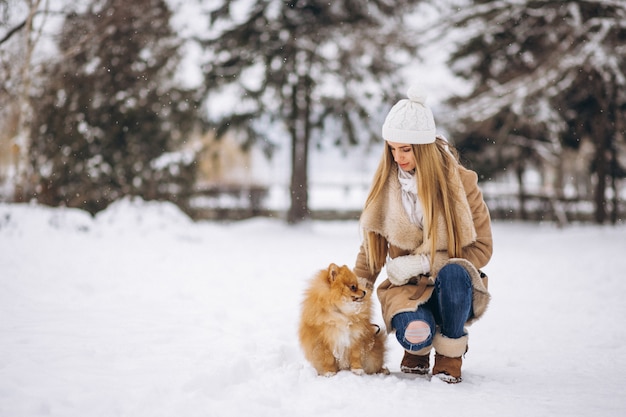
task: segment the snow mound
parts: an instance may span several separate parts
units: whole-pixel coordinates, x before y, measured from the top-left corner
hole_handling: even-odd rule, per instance
[[[45,235],[51,231],[66,233],[107,231],[121,233],[127,232],[131,230],[135,233],[145,234],[153,232],[187,229],[194,221],[174,204],[170,202],[146,201],[140,198],[133,198],[127,197],[111,204],[108,208],[98,214],[94,217],[84,210],[73,208],[59,207],[55,208],[36,204],[10,204],[0,203],[0,232],[15,235],[31,235],[36,234]]]
[[[100,226],[120,232],[131,230],[144,232],[159,231],[188,226],[192,224],[192,220],[174,204],[170,202],[146,201],[140,198],[135,198],[127,197],[113,203],[105,210],[96,215],[96,221]]]
[[[93,219],[89,213],[79,209],[61,207],[57,208],[32,204],[8,204],[0,203],[0,233],[7,233],[15,235],[31,234],[36,233],[45,233],[50,231],[85,232],[89,231],[93,226]]]

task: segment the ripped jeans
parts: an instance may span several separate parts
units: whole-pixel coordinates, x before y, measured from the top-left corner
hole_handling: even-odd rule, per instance
[[[465,335],[464,324],[473,315],[472,304],[472,287],[470,275],[462,266],[454,264],[448,264],[441,269],[435,281],[433,293],[429,300],[415,311],[399,313],[393,317],[391,323],[396,332],[396,337],[405,350],[418,351],[431,345],[438,325],[443,336],[455,339]]]

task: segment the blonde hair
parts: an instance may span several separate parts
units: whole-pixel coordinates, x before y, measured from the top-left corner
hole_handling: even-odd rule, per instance
[[[461,224],[458,214],[455,208],[461,185],[459,181],[449,180],[458,178],[457,170],[459,162],[456,150],[443,139],[438,137],[434,143],[430,144],[411,145],[416,164],[416,175],[418,193],[424,212],[424,226],[425,236],[430,239],[431,245],[430,251],[432,263],[437,249],[437,230],[439,218],[443,219],[447,237],[447,251],[449,257],[462,257],[462,249],[459,229]],[[371,273],[375,273],[381,269],[384,264],[388,251],[387,240],[378,233],[364,230],[364,241],[369,268]],[[379,197],[395,163],[391,151],[385,141],[385,148],[374,177],[365,205],[365,210]]]

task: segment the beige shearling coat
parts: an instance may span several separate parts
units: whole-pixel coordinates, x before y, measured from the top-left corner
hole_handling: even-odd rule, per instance
[[[387,278],[379,285],[377,292],[381,305],[383,318],[388,331],[392,332],[391,319],[395,314],[407,311],[414,311],[429,299],[432,293],[434,280],[439,270],[447,264],[454,263],[463,266],[471,276],[473,288],[473,316],[467,324],[481,317],[486,310],[490,297],[487,288],[487,276],[478,270],[487,264],[492,254],[492,239],[490,215],[477,183],[477,174],[458,164],[458,177],[448,179],[452,181],[461,181],[466,195],[457,196],[461,203],[456,207],[462,223],[461,235],[463,254],[462,258],[449,258],[447,254],[447,236],[442,218],[438,219],[437,238],[438,245],[429,280],[429,287],[416,299],[416,285],[393,286]],[[411,254],[430,254],[430,241],[425,236],[423,230],[411,222],[402,204],[401,189],[397,176],[397,166],[393,166],[380,197],[361,214],[360,223],[364,231],[371,231],[383,236],[388,243],[388,254],[390,258]],[[354,271],[358,276],[367,279],[373,286],[381,270],[370,273],[363,243],[358,254]]]

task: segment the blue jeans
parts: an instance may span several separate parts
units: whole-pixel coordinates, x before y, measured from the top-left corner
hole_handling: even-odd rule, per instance
[[[402,312],[393,317],[391,323],[396,330],[396,337],[405,350],[416,351],[431,345],[437,326],[439,326],[441,334],[449,338],[458,338],[465,335],[464,324],[473,315],[472,306],[472,288],[470,274],[462,267],[455,264],[450,264],[443,267],[436,278],[432,295],[428,301],[413,312]],[[413,322],[418,322],[425,327],[424,322],[430,329],[430,335],[424,340],[417,343],[410,342],[405,335],[407,328]]]

